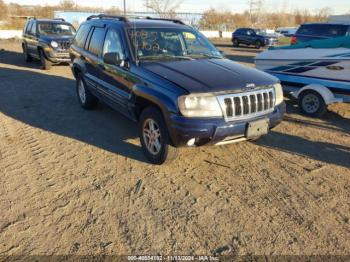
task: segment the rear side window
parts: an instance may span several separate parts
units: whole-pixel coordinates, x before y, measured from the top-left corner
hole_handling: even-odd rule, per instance
[[[334,37],[345,36],[349,26],[345,25],[324,24],[311,24],[309,25],[302,25],[298,31],[297,34],[304,35],[315,36]]]
[[[80,26],[74,40],[74,45],[75,45],[82,48],[84,45],[86,39],[89,32],[90,26],[86,24],[84,24]]]
[[[95,27],[95,28],[92,34],[88,50],[93,54],[97,55],[97,56],[101,53],[102,47],[104,42],[105,30],[106,29],[102,28]]]
[[[36,22],[32,22],[32,25],[30,30],[30,34],[35,35],[36,35],[36,24],[37,26]]]
[[[31,21],[27,22],[27,24],[25,28],[25,32],[27,35],[30,31],[31,27],[33,23],[34,22]]]

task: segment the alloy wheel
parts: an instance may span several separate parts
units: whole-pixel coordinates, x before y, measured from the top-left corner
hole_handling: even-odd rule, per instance
[[[153,155],[157,155],[161,150],[162,145],[161,144],[161,134],[160,129],[157,123],[152,119],[146,119],[143,126],[143,138],[148,151]]]
[[[78,89],[79,97],[82,103],[85,104],[86,100],[86,94],[84,84],[82,80],[80,80],[79,83]]]

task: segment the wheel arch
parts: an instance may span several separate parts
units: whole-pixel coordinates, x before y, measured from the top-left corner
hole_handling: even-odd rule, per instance
[[[134,115],[134,119],[138,122],[143,110],[148,107],[154,107],[158,109],[161,113],[164,119],[167,128],[169,133],[170,142],[173,146],[172,132],[171,127],[171,114],[178,111],[176,103],[174,99],[162,93],[156,91],[147,87],[141,86],[136,86],[133,90],[130,100],[132,105],[132,110]]]
[[[83,73],[83,71],[80,66],[79,66],[75,64],[73,64],[72,68],[72,72],[75,78],[77,79],[79,75]]]
[[[293,95],[294,97],[299,99],[300,96],[303,92],[308,91],[313,91],[318,93],[323,99],[326,105],[328,105],[334,103],[339,102],[339,98],[338,100],[331,91],[326,87],[322,85],[318,84],[311,84],[305,86],[299,90]]]

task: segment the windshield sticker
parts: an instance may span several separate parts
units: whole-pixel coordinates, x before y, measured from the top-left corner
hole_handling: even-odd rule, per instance
[[[64,30],[68,30],[71,28],[67,25],[61,25],[61,28]]]

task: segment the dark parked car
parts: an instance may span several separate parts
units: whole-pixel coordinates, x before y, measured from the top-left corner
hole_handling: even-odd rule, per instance
[[[291,40],[291,44],[295,44],[309,41],[319,39],[326,39],[330,38],[341,37],[350,35],[350,24],[336,23],[307,23],[302,25],[301,25]]]
[[[259,49],[264,46],[272,46],[277,44],[278,43],[278,39],[276,36],[272,35],[268,35],[262,32],[262,31],[258,29],[246,28],[238,28],[232,35],[232,40],[233,46],[237,47],[241,44],[247,45],[250,46],[250,45],[255,46],[255,48]]]
[[[176,156],[176,147],[187,146],[199,146],[207,144],[221,145],[244,140],[256,139],[268,133],[268,130],[281,122],[285,109],[281,86],[276,78],[260,71],[243,66],[224,58],[216,48],[199,32],[177,20],[171,20],[147,18],[129,19],[123,17],[99,15],[90,17],[80,26],[71,48],[72,71],[77,81],[77,96],[82,108],[91,109],[101,100],[139,124],[138,128],[141,144],[146,157],[153,163],[160,164]]]
[[[74,28],[70,23],[66,22],[62,19],[55,19],[51,20],[45,19],[34,19],[36,18],[28,20],[24,28],[23,33],[22,47],[26,63],[33,60],[33,58],[40,59],[41,63],[42,69],[50,69],[52,64],[55,64],[65,62],[65,63],[70,62],[69,49],[76,32]]]

